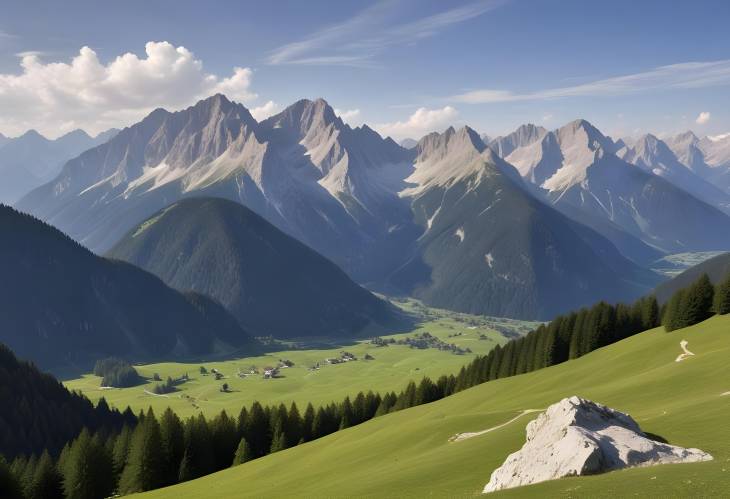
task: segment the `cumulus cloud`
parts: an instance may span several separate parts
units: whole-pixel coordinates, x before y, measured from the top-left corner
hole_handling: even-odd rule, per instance
[[[357,124],[361,122],[360,118],[361,114],[360,109],[344,110],[334,109],[335,114],[339,116],[342,120],[350,124]]]
[[[375,129],[384,136],[390,136],[395,139],[412,138],[417,139],[430,132],[440,130],[452,124],[458,115],[457,110],[449,105],[439,109],[418,108],[406,121],[401,121],[376,125]]]
[[[711,118],[711,113],[706,111],[702,112],[700,112],[700,113],[696,119],[696,123],[701,125],[705,124],[709,122]]]
[[[106,63],[100,61],[95,51],[84,46],[70,62],[44,62],[39,54],[31,52],[22,54],[19,74],[0,74],[0,131],[7,134],[18,134],[32,127],[49,136],[56,136],[76,128],[82,128],[94,134],[113,126],[123,126],[139,120],[156,107],[176,109],[190,105],[199,99],[220,92],[239,102],[247,102],[258,97],[251,89],[252,70],[236,66],[230,76],[222,77],[204,72],[202,61],[186,48],[163,41],[146,43],[144,56],[140,57],[132,53],[125,53]]]
[[[256,120],[260,122],[273,115],[281,110],[281,106],[273,101],[270,100],[260,106],[250,109],[251,114]]]

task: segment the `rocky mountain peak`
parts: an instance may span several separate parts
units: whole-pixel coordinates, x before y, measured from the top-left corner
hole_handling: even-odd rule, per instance
[[[536,142],[544,137],[548,132],[546,128],[529,123],[520,126],[513,132],[505,136],[497,138],[489,143],[490,147],[497,152],[498,155],[504,158],[511,154],[515,149],[527,146]]]

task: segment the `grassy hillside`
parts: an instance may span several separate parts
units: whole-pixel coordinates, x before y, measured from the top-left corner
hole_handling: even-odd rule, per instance
[[[723,316],[670,334],[656,328],[570,362],[524,375],[486,383],[437,402],[391,414],[318,440],[188,483],[146,494],[148,498],[251,497],[359,497],[477,497],[494,469],[523,444],[526,424],[535,414],[527,414],[497,430],[462,442],[448,442],[449,437],[459,432],[481,430],[505,423],[526,409],[542,409],[564,397],[577,394],[631,414],[646,431],[663,437],[673,444],[701,448],[716,457],[712,462],[633,469],[590,477],[559,480],[499,493],[493,497],[664,497],[721,496],[727,493],[730,476],[730,427],[727,422],[730,411],[730,388],[730,316]],[[677,364],[680,340],[686,339],[694,356]]]
[[[104,396],[111,405],[122,409],[128,405],[136,411],[152,406],[158,413],[170,406],[182,417],[201,412],[214,416],[223,409],[236,416],[243,405],[248,405],[255,400],[265,404],[296,401],[302,409],[308,401],[316,405],[342,400],[347,395],[354,396],[360,391],[375,390],[381,392],[404,389],[409,379],[419,380],[426,375],[434,379],[443,374],[455,373],[476,355],[486,353],[498,343],[505,343],[507,338],[495,329],[513,334],[530,330],[535,324],[516,321],[485,318],[424,307],[414,301],[399,303],[401,307],[421,318],[422,324],[413,331],[386,337],[399,339],[426,332],[448,343],[472,350],[472,354],[457,355],[435,349],[413,349],[404,345],[377,347],[365,341],[342,346],[302,350],[286,350],[261,356],[222,361],[204,361],[196,363],[166,363],[135,366],[142,376],[150,378],[157,372],[164,381],[168,376],[175,378],[187,372],[192,380],[179,386],[179,391],[163,396],[151,395],[155,381],[129,388],[105,389],[100,388],[101,378],[90,375],[64,383],[70,389],[79,390],[94,401]],[[280,358],[294,361],[294,367],[281,370],[282,378],[264,380],[262,376],[238,377],[237,372],[255,366],[261,371],[265,366],[275,366]],[[355,354],[359,361],[327,366],[323,359],[339,356],[342,349]],[[209,371],[215,367],[225,378],[217,382],[212,375],[201,375],[198,370],[202,364]],[[230,385],[231,393],[221,393],[220,388],[224,381]],[[314,372],[307,369],[318,362],[322,366]],[[368,352],[375,360],[362,360]],[[488,339],[479,339],[483,334]]]

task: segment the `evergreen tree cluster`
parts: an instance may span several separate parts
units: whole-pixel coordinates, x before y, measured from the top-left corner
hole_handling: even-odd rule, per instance
[[[46,497],[89,499],[145,491],[190,480],[319,438],[364,422],[374,417],[440,399],[454,392],[456,379],[453,375],[441,377],[436,384],[426,377],[418,384],[412,382],[400,393],[391,392],[382,397],[372,391],[315,409],[310,402],[302,414],[296,405],[263,406],[257,402],[241,410],[237,418],[230,416],[224,411],[210,420],[201,414],[182,421],[169,407],[158,420],[152,409],[138,415],[136,425],[125,425],[117,432],[102,430],[93,433],[86,429],[65,446],[55,462],[46,450],[39,460],[34,453],[30,458],[18,456],[10,463],[0,458],[0,496],[25,498]],[[34,495],[35,489],[53,491],[43,495]]]
[[[130,363],[121,359],[111,357],[106,359],[98,360],[95,364],[93,371],[94,375],[102,377],[102,386],[120,388],[136,386],[141,380],[140,376]]]
[[[86,398],[80,394],[68,390],[51,375],[42,373],[31,363],[19,361],[11,350],[0,343],[0,453],[11,459],[18,455],[40,454],[45,448],[53,456],[57,455],[66,442],[77,436],[85,427],[95,432],[104,429],[117,432],[124,424],[133,425],[136,419],[133,413],[128,410],[123,413],[111,409],[102,398],[96,407]]]
[[[524,336],[510,341],[503,346],[497,346],[486,355],[478,357],[460,371],[456,379],[455,391],[459,391],[487,381],[525,373],[564,362],[584,355],[596,349],[613,343],[648,329],[656,327],[660,324],[660,310],[655,297],[650,296],[639,299],[631,305],[621,304],[611,305],[602,301],[591,307],[557,317],[549,323],[541,326]]]
[[[663,315],[663,324],[667,332],[697,324],[709,318],[716,313],[720,315],[730,313],[730,274],[715,287],[710,280],[709,276],[705,273],[700,276],[693,284],[674,293],[667,303]]]

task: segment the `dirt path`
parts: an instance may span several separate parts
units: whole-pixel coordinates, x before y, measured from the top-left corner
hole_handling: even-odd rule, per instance
[[[145,389],[144,392],[145,393],[153,396],[160,397],[169,398],[168,395],[164,394],[158,394]]]
[[[504,423],[478,432],[471,432],[459,433],[449,438],[449,442],[456,442],[465,440],[474,437],[479,436],[504,427],[515,421],[523,416],[523,415],[531,413],[544,411],[544,409],[528,409],[520,412],[518,415]]]
[[[687,349],[688,342],[686,340],[682,340],[681,342],[680,340],[680,346],[683,351],[683,353],[678,356],[675,360],[676,362],[680,362],[684,360],[690,356],[694,356],[695,354],[691,352]]]

